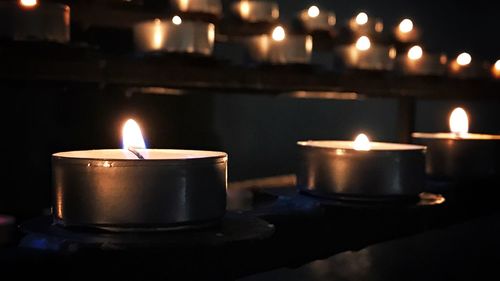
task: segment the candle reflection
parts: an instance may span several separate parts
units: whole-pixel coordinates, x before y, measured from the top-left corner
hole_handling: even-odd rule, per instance
[[[157,19],[156,19],[154,23],[153,35],[152,48],[156,50],[158,50],[162,48],[164,39],[164,28],[161,22],[161,20]]]

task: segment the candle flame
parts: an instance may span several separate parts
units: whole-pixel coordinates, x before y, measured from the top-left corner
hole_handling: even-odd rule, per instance
[[[359,151],[369,151],[371,148],[371,144],[369,139],[365,134],[361,133],[355,139],[355,140],[353,144],[353,149]]]
[[[445,64],[447,63],[448,59],[446,54],[441,54],[439,59],[440,63],[444,65]]]
[[[463,53],[462,53],[457,57],[456,61],[458,65],[463,66],[469,65],[471,63],[472,59],[471,55],[465,52]]]
[[[38,3],[37,0],[20,0],[19,3],[21,6],[29,8],[35,7]]]
[[[275,41],[283,41],[285,39],[286,35],[284,28],[282,26],[279,26],[275,27],[272,33],[272,39]]]
[[[410,60],[417,60],[421,59],[423,55],[423,51],[421,47],[417,45],[416,45],[409,49],[407,55]]]
[[[390,59],[395,59],[397,56],[397,51],[395,47],[391,47],[389,50],[388,55]]]
[[[178,0],[178,7],[180,11],[187,11],[189,7],[189,0]]]
[[[182,24],[182,20],[181,17],[180,17],[176,15],[172,18],[172,23],[176,25],[178,25]]]
[[[449,121],[450,131],[453,133],[460,135],[467,134],[469,125],[468,117],[466,112],[463,108],[457,107],[452,112],[450,116]]]
[[[500,71],[500,60],[497,60],[495,64],[494,65],[495,70]]]
[[[132,119],[128,119],[130,120],[127,120],[123,127],[122,132],[123,149],[124,149],[128,150],[129,148],[138,149],[145,149],[146,147],[142,134],[141,130],[137,122]]]
[[[492,68],[492,73],[495,78],[500,78],[500,60],[499,61],[498,59]]]
[[[384,27],[384,25],[382,21],[378,21],[375,23],[375,27],[374,27],[376,32],[381,33],[383,31]]]
[[[403,33],[408,33],[412,31],[413,29],[413,22],[409,19],[404,19],[400,22],[399,27],[399,31]]]
[[[371,45],[370,39],[366,36],[362,36],[357,40],[355,45],[357,49],[361,51],[365,51],[369,49],[370,49]]]
[[[368,21],[368,16],[365,12],[361,12],[356,16],[355,20],[358,25],[363,25],[367,23]]]
[[[313,5],[314,6],[309,7],[308,12],[308,16],[312,18],[315,18],[319,16],[320,12],[320,11],[318,7]]]
[[[153,49],[157,50],[162,48],[163,43],[164,39],[163,26],[161,20],[157,19],[155,19],[153,29],[152,47]]]
[[[241,1],[239,6],[240,8],[240,14],[242,18],[248,18],[250,14],[250,5],[248,1],[246,0],[242,1]]]

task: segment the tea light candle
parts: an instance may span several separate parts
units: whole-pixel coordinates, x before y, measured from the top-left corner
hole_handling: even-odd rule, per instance
[[[354,141],[304,141],[298,142],[299,154],[299,166],[297,174],[298,190],[316,196],[349,199],[381,199],[407,197],[416,197],[424,189],[425,171],[425,147],[416,145],[391,143],[370,142],[366,135],[361,134]]]
[[[313,5],[307,9],[303,10],[299,13],[299,19],[304,27],[308,32],[319,31],[330,31],[336,23],[336,18],[334,12],[325,11],[321,11],[318,7]]]
[[[449,75],[454,77],[465,78],[472,78],[476,77],[485,76],[488,71],[484,69],[482,64],[472,59],[472,57],[468,52],[463,52],[456,57],[456,59],[449,64]]]
[[[214,24],[200,21],[183,21],[180,16],[175,16],[170,20],[164,20],[156,19],[139,23],[134,26],[134,39],[137,50],[144,52],[163,52],[194,53],[208,56],[212,54],[215,37],[215,28]]]
[[[274,64],[306,64],[310,62],[313,45],[312,37],[308,35],[301,35],[297,34],[289,35],[282,26],[276,26],[270,35],[262,35],[249,37],[247,42],[249,46],[250,52],[254,60],[261,62],[268,62]]]
[[[336,54],[340,59],[346,68],[353,69],[380,70],[393,70],[396,50],[388,46],[372,43],[368,36],[361,36],[352,44],[339,46],[335,48]]]
[[[371,35],[380,34],[383,30],[384,26],[382,20],[378,19],[371,19],[366,12],[360,12],[354,17],[349,20],[348,24],[351,30],[356,36],[367,35]]]
[[[440,54],[436,54],[424,53],[423,49],[418,45],[413,45],[408,51],[406,55],[399,58],[398,61],[398,66],[403,73],[414,75],[441,75],[446,73],[446,60],[443,61]]]
[[[70,8],[66,5],[49,2],[42,2],[40,3],[36,0],[20,0],[19,2],[5,1],[0,1],[0,19],[2,19],[2,23],[0,26],[0,38],[2,37],[18,41],[48,41],[60,43],[66,43],[70,41]]]
[[[468,117],[466,111],[461,108],[456,108],[451,114],[449,120],[451,133],[422,133],[418,132],[411,134],[415,143],[427,146],[427,159],[426,172],[433,179],[453,181],[457,182],[463,180],[488,180],[496,178],[500,175],[500,161],[498,157],[500,154],[500,135],[478,134],[468,133]]]
[[[255,0],[240,0],[242,1],[233,2],[231,7],[234,14],[235,14],[241,19],[247,22],[255,23],[260,22],[273,22],[279,19],[279,7],[277,3],[273,1]]]
[[[170,0],[171,4],[175,10],[186,13],[188,12],[195,13],[203,13],[218,16],[222,15],[222,4],[220,0]]]
[[[399,24],[398,26],[394,28],[393,32],[397,40],[401,42],[414,42],[418,41],[420,33],[418,29],[414,25],[412,20],[410,19],[403,19]]]
[[[123,230],[134,228],[192,227],[216,221],[224,215],[226,203],[227,169],[227,153],[212,151],[156,149],[146,149],[138,126],[133,120],[129,120],[124,127],[124,149],[111,149],[61,152],[53,154],[54,222],[66,226],[82,226]]]

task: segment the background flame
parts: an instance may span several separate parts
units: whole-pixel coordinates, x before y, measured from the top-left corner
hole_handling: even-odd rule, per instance
[[[462,108],[458,107],[453,110],[450,116],[449,120],[450,130],[452,133],[461,134],[466,134],[468,133],[469,125],[468,117],[466,111]]]
[[[356,138],[353,144],[353,149],[360,151],[369,151],[371,148],[371,144],[369,138],[364,134],[359,134]]]
[[[123,127],[122,133],[123,141],[123,149],[133,148],[136,149],[145,149],[146,147],[142,134],[141,130],[139,126],[133,119],[128,119],[130,120],[127,120]]]

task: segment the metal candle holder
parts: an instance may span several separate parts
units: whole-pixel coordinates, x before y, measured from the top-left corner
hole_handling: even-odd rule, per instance
[[[208,56],[212,54],[215,36],[215,28],[214,24],[200,21],[183,21],[178,17],[171,20],[161,20],[157,19],[139,23],[134,26],[134,37],[136,48],[141,52],[161,52],[194,53]]]
[[[298,189],[303,192],[317,196],[350,199],[374,199],[417,196],[423,190],[425,183],[425,147],[405,144],[372,143],[373,148],[369,151],[358,151],[350,148],[351,142],[343,141],[298,141],[299,161],[297,176]]]
[[[0,25],[0,37],[3,37],[18,41],[47,41],[61,43],[66,43],[70,41],[70,10],[69,6],[55,3],[47,2],[40,3],[32,7],[24,7],[16,2],[2,1],[0,4],[0,19],[2,19],[2,25]]]
[[[53,155],[53,188],[54,204],[53,213],[55,223],[67,226],[83,226],[116,230],[145,229],[157,229],[183,227],[198,227],[216,221],[224,215],[226,204],[227,166],[227,155],[223,152],[147,149],[147,160],[123,158],[123,150],[110,150],[78,151],[57,153]]]

